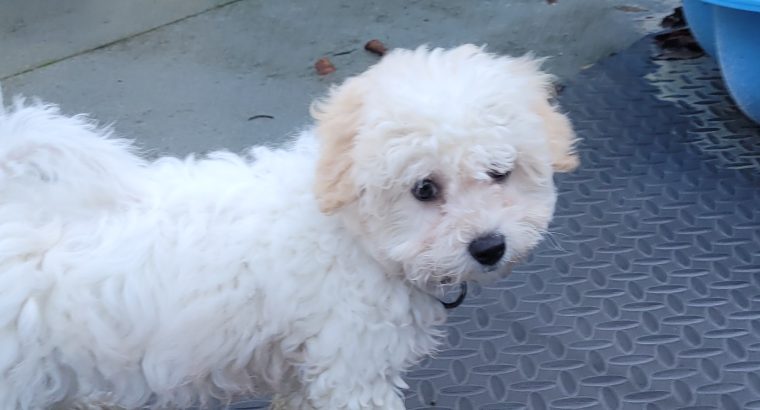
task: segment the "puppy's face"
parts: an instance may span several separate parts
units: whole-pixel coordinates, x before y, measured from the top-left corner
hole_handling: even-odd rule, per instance
[[[350,79],[313,109],[321,145],[321,155],[316,177],[315,193],[323,213],[338,213],[376,259],[399,270],[419,286],[428,288],[469,279],[488,272],[505,273],[510,265],[536,245],[547,228],[556,200],[552,172],[570,170],[578,164],[573,151],[574,136],[567,118],[555,111],[548,101],[549,77],[541,73],[535,60],[492,56],[471,45],[448,50],[395,51],[362,75]]]

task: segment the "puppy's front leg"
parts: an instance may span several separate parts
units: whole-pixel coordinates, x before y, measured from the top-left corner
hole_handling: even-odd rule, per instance
[[[329,323],[320,334],[305,343],[303,361],[299,370],[302,386],[301,394],[315,410],[404,410],[405,406],[400,390],[400,386],[405,386],[400,376],[414,351],[414,339],[409,328],[403,328],[388,324],[379,324],[357,323],[352,320],[348,323]]]
[[[344,373],[341,369],[339,377],[343,380],[339,380],[329,371],[320,376],[312,383],[307,386],[306,394],[312,407],[299,407],[299,409],[306,408],[312,408],[316,410],[405,410],[406,408],[399,392],[391,383],[379,377],[373,379],[351,380],[351,375]]]
[[[362,403],[360,397],[367,394],[361,391],[362,389],[351,391],[345,391],[339,388],[326,391],[319,391],[312,386],[301,392],[293,393],[285,395],[276,395],[273,399],[269,410],[320,410],[324,409],[357,410],[378,410],[382,409],[401,410],[405,409],[403,401],[391,386],[381,386],[380,390],[390,387],[387,391],[386,398],[369,402]],[[366,385],[366,391],[371,391],[375,385]],[[343,406],[337,403],[346,400],[350,401]],[[312,396],[308,400],[306,396]]]
[[[338,386],[335,379],[329,380],[333,375],[325,374],[308,387],[308,393],[309,400],[317,410],[327,409],[346,410],[405,410],[404,402],[396,388],[390,383],[382,378],[360,381],[343,380],[339,383],[347,383],[345,387]],[[325,386],[326,383],[333,383],[332,387]]]
[[[274,397],[268,410],[315,410],[312,406],[307,403],[301,392],[284,395],[279,394]]]

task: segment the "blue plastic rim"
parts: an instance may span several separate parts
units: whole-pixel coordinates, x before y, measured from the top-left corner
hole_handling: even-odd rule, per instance
[[[707,3],[702,0],[683,0],[683,8],[685,17],[695,38],[708,55],[716,57],[715,46],[715,39],[713,19],[713,5]]]
[[[720,7],[716,7],[715,14],[715,25],[720,28],[716,32],[716,45],[719,52],[719,60],[724,79],[733,98],[742,111],[755,121],[760,123],[760,58],[760,12],[756,12]]]
[[[760,0],[703,0],[707,3],[727,8],[747,11],[754,12],[760,12]]]
[[[685,16],[696,39],[707,53],[717,60],[730,93],[736,103],[745,114],[756,122],[760,123],[760,51],[760,0],[684,0],[683,4]]]

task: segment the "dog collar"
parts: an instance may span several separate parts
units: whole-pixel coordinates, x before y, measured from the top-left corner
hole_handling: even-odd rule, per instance
[[[467,282],[461,282],[460,287],[460,293],[458,297],[454,301],[450,302],[446,302],[439,299],[445,309],[450,310],[448,309],[453,309],[459,306],[464,300],[467,294]]]

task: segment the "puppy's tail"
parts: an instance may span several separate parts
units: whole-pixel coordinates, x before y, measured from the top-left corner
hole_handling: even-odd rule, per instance
[[[36,102],[28,105],[22,98],[16,98],[11,106],[0,110],[0,205],[12,203],[33,207],[62,209],[66,208],[79,209],[95,206],[108,206],[137,196],[137,179],[144,170],[143,161],[136,155],[130,142],[112,138],[110,129],[98,127],[84,116],[67,117],[61,114],[57,106]]]

